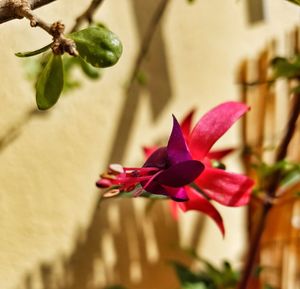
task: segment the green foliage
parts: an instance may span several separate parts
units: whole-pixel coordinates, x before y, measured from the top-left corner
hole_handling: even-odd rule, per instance
[[[51,54],[45,66],[39,76],[36,85],[36,99],[37,105],[40,110],[45,110],[51,108],[58,100],[63,88],[64,81],[63,68],[62,57],[60,56]]]
[[[237,285],[239,278],[239,273],[231,268],[231,264],[225,261],[220,269],[216,267],[207,261],[200,259],[203,265],[203,269],[197,272],[193,272],[186,266],[180,263],[176,262],[172,262],[172,266],[174,267],[176,274],[181,285],[181,289],[233,289]]]
[[[80,57],[71,57],[67,55],[66,54],[63,58],[64,77],[64,92],[67,92],[71,90],[80,86],[80,81],[74,78],[74,77],[73,73],[74,69],[79,68],[84,75],[90,79],[95,80],[101,78],[102,73],[100,68],[95,68]]]
[[[252,166],[256,169],[259,181],[259,187],[257,190],[258,192],[264,190],[264,186],[269,177],[273,175],[276,171],[280,173],[281,180],[280,184],[281,188],[287,187],[295,183],[300,181],[300,164],[296,163],[293,163],[286,160],[283,160],[271,165],[261,162]]]
[[[103,68],[111,66],[117,63],[122,53],[122,45],[120,41],[116,35],[112,32],[104,27],[96,26],[93,26],[71,34],[69,36],[76,44],[77,49],[81,57],[86,61],[96,67],[101,67]]]
[[[21,52],[15,53],[16,56],[21,57],[31,57],[45,52],[51,48],[51,44],[49,44],[39,49],[32,51],[25,52]]]
[[[62,91],[66,92],[71,90],[80,86],[80,81],[74,78],[74,69],[79,68],[84,75],[90,79],[94,80],[100,78],[102,73],[100,67],[108,67],[114,65],[119,59],[122,53],[122,44],[115,34],[107,29],[104,25],[100,24],[96,26],[91,26],[83,30],[70,34],[69,37],[75,41],[80,56],[76,57],[72,57],[68,55],[60,56],[55,56],[51,53],[47,53],[43,56],[32,61],[27,61],[27,77],[35,82],[36,94],[36,101],[39,109],[44,110],[48,109],[56,103]],[[51,44],[34,51],[15,53],[19,57],[31,57],[43,53],[51,48]]]
[[[279,77],[288,78],[299,78],[300,76],[300,55],[297,55],[289,59],[281,57],[275,57],[271,62],[271,66],[273,70],[274,79],[275,78],[281,78]]]
[[[286,0],[297,5],[300,5],[300,0]]]

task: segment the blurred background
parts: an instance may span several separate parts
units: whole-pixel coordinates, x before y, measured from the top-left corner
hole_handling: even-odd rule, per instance
[[[0,142],[0,289],[99,289],[111,284],[123,284],[133,289],[159,289],[176,288],[177,281],[167,261],[172,260],[191,262],[183,248],[194,248],[199,255],[217,264],[225,258],[238,265],[243,261],[246,238],[245,209],[220,208],[227,230],[224,240],[212,221],[196,213],[181,215],[178,222],[172,219],[167,202],[156,203],[149,211],[147,201],[139,199],[129,200],[107,199],[98,206],[99,192],[94,186],[98,176],[113,161],[129,166],[141,166],[143,159],[142,146],[163,143],[168,137],[172,123],[171,113],[180,119],[195,107],[197,118],[220,102],[238,99],[237,69],[242,59],[254,57],[274,36],[278,41],[278,51],[284,53],[286,35],[299,21],[299,8],[283,0],[243,0],[211,1],[197,0],[191,5],[185,0],[170,1],[141,68],[144,84],[136,84],[129,94],[126,89],[143,37],[160,1],[121,1],[105,1],[95,16],[119,36],[123,44],[123,55],[117,65],[104,71],[100,81],[82,80],[81,87],[63,96],[54,108],[46,112],[36,111],[33,86],[25,77],[24,62],[14,56],[14,52],[32,50],[49,43],[49,36],[39,29],[32,29],[26,20],[15,20],[2,24],[0,28],[1,97]],[[35,11],[48,22],[62,20],[69,28],[74,24],[74,20],[84,9],[82,0],[66,1],[60,0]],[[221,140],[216,147],[237,147],[240,143],[238,126],[234,126]],[[232,171],[241,172],[238,152],[226,160],[227,166]]]

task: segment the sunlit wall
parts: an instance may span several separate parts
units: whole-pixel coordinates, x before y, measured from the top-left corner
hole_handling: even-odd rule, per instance
[[[130,166],[140,165],[143,160],[141,146],[165,142],[170,131],[173,113],[180,119],[192,108],[196,108],[198,117],[212,107],[224,101],[238,99],[236,79],[236,68],[243,57],[254,57],[271,38],[282,39],[299,21],[299,8],[283,0],[264,1],[264,16],[262,21],[249,24],[249,7],[246,0],[208,1],[198,0],[192,5],[183,0],[171,1],[142,68],[146,84],[134,87],[134,93],[126,95],[126,88],[144,34],[151,16],[160,1],[112,1],[105,1],[95,17],[103,22],[121,38],[124,48],[123,56],[117,65],[104,71],[102,79],[98,81],[82,80],[81,87],[63,96],[54,108],[47,112],[36,112],[33,86],[25,77],[25,62],[15,57],[14,52],[36,49],[48,43],[50,37],[37,28],[32,29],[26,20],[17,20],[2,24],[0,28],[1,100],[0,113],[0,285],[1,289],[35,288],[52,289],[98,289],[109,283],[125,283],[132,288],[151,289],[172,288],[176,282],[171,270],[164,262],[173,258],[186,259],[180,247],[196,246],[200,255],[217,263],[225,257],[238,263],[242,260],[245,241],[245,228],[244,213],[243,209],[222,209],[227,232],[224,240],[211,220],[196,217],[192,214],[182,217],[178,224],[170,216],[167,204],[158,204],[148,215],[146,203],[141,200],[127,201],[107,200],[97,207],[98,192],[94,185],[100,172],[105,170],[108,161],[121,162]],[[75,17],[80,14],[86,1],[57,1],[36,11],[40,15],[50,22],[60,19],[69,27],[73,24]],[[238,127],[234,126],[217,146],[238,146]],[[241,170],[236,158],[230,158],[228,166],[233,171]],[[77,70],[76,77],[81,78]],[[278,49],[284,50],[284,45]]]

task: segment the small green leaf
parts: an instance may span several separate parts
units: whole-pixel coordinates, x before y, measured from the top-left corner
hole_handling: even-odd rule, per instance
[[[16,56],[19,57],[29,57],[37,55],[42,53],[46,51],[51,48],[51,45],[53,44],[49,44],[41,48],[34,51],[22,52],[15,53]]]
[[[178,262],[172,261],[171,264],[174,268],[178,279],[181,285],[196,283],[200,283],[198,282],[202,280],[200,280],[198,275],[197,275],[193,272],[186,266]]]
[[[51,108],[57,101],[62,91],[64,82],[63,71],[62,57],[59,55],[53,55],[52,53],[46,65],[39,76],[36,85],[36,99],[37,105],[40,110],[45,110]]]
[[[296,56],[290,59],[279,57],[275,57],[271,62],[271,66],[273,70],[274,77],[276,78],[283,77],[288,78],[292,78],[299,77],[300,75],[300,61],[299,56]]]
[[[300,0],[286,0],[297,5],[300,5]]]
[[[122,46],[121,42],[115,34],[109,30],[103,27],[96,26],[92,26],[83,30],[70,34],[69,37],[75,41],[76,45],[78,51],[80,56],[86,61],[92,65],[96,67],[101,67],[103,68],[111,66],[117,63],[122,53]]]
[[[90,64],[85,61],[85,60],[80,57],[78,57],[78,60],[81,68],[85,75],[91,79],[97,79],[101,77],[101,70],[100,68],[96,68]]]

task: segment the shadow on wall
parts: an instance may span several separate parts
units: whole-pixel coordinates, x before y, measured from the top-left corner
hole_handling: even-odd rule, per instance
[[[115,199],[102,202],[101,207],[95,206],[89,226],[78,233],[78,237],[70,256],[61,256],[49,263],[43,263],[26,274],[19,284],[15,289],[32,289],[36,288],[49,289],[100,289],[111,284],[122,284],[129,289],[165,289],[178,287],[177,281],[171,267],[167,264],[168,260],[178,260],[188,263],[189,261],[185,253],[179,250],[179,235],[178,224],[171,216],[169,208],[165,201],[156,203],[149,213],[147,209],[148,200]],[[147,75],[148,81],[147,85],[142,87],[136,81],[134,86],[127,95],[118,125],[108,162],[122,161],[127,145],[128,135],[131,130],[138,107],[139,99],[142,89],[147,89],[149,93],[152,114],[154,122],[171,98],[171,86],[167,68],[162,30],[158,28],[142,70]],[[146,1],[132,0],[140,38],[142,38],[149,23],[150,18],[160,1]],[[204,218],[200,216],[197,221],[194,234],[191,238],[190,246],[194,248],[199,246]]]
[[[12,125],[5,131],[3,135],[0,135],[0,152],[3,150],[19,137],[22,132],[23,128],[34,118],[44,118],[48,116],[48,112],[42,112],[38,110],[35,108],[28,110],[20,120],[16,122]]]
[[[178,287],[177,281],[167,260],[176,260],[188,263],[189,261],[185,253],[179,249],[178,243],[179,237],[177,222],[173,221],[170,210],[165,201],[158,201],[149,211],[147,207],[149,200],[135,199],[139,208],[129,199],[111,199],[101,202],[101,209],[97,206],[94,211],[90,224],[85,233],[79,233],[73,252],[67,257],[63,256],[51,263],[43,263],[36,269],[26,275],[21,283],[16,289],[31,289],[35,288],[50,289],[100,289],[113,284],[121,284],[130,289],[165,289]],[[195,248],[200,242],[204,218],[200,217],[194,234],[190,246]],[[40,282],[42,287],[36,287],[36,282]]]
[[[140,73],[144,75],[146,79],[146,85],[141,86],[137,81],[134,82],[131,88],[127,90],[126,96],[117,127],[110,154],[107,163],[122,162],[125,153],[127,148],[129,138],[128,136],[131,131],[135,116],[137,112],[142,90],[147,90],[149,97],[149,103],[154,122],[171,99],[172,92],[169,74],[167,65],[165,44],[161,25],[159,25],[152,40],[147,56],[142,65]],[[136,26],[138,30],[140,42],[141,42],[149,25],[152,16],[159,5],[161,0],[149,1],[132,0],[136,21]],[[123,146],[119,146],[121,142]]]

